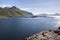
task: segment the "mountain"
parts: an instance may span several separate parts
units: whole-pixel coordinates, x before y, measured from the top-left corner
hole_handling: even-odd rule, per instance
[[[56,13],[53,15],[60,16],[60,13]]]
[[[14,6],[12,7],[6,7],[4,8],[0,7],[0,16],[1,18],[6,17],[29,17],[33,16],[33,14],[29,12],[25,11],[22,10]]]

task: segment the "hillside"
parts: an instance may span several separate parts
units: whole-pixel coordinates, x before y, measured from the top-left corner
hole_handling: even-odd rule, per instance
[[[1,8],[0,6],[0,18],[7,17],[31,17],[33,14],[29,12],[21,10],[18,8],[14,6],[13,7],[9,7]]]

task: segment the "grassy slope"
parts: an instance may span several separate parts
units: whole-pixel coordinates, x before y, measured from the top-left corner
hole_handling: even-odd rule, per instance
[[[17,9],[13,8],[0,8],[0,17],[4,17],[2,16],[7,17],[11,17],[22,16],[30,16],[32,14],[29,14],[29,13],[22,10],[15,8]]]

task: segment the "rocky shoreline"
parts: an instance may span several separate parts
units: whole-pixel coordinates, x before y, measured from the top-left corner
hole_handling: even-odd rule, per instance
[[[43,31],[39,33],[35,34],[30,37],[27,38],[27,40],[60,40],[60,29],[56,30],[51,30]]]

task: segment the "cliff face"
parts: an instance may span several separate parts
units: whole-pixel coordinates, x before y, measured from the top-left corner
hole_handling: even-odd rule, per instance
[[[27,40],[60,40],[60,30],[49,30],[47,31],[43,31],[37,34],[33,35],[32,36],[27,38]]]
[[[33,14],[29,12],[21,10],[18,8],[14,6],[13,7],[9,7],[1,8],[0,6],[0,17],[31,17]]]

